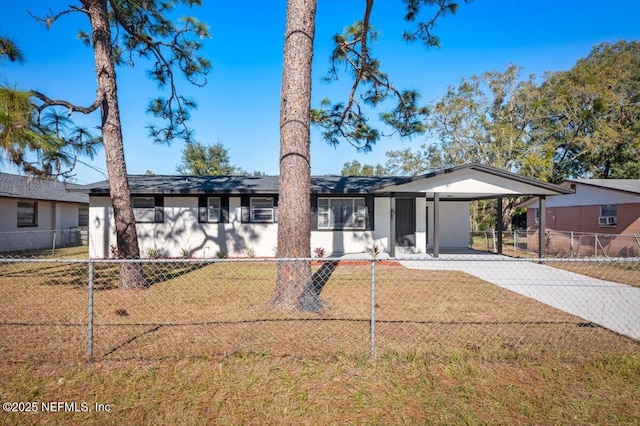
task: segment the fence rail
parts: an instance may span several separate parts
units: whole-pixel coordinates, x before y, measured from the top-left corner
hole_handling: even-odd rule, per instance
[[[488,255],[414,259],[306,259],[72,260],[0,258],[0,353],[5,361],[79,363],[84,361],[197,357],[219,357],[245,351],[285,355],[332,356],[342,354],[430,353],[434,356],[451,351],[479,351],[491,357],[587,357],[590,351],[637,352],[640,347],[640,260],[624,258],[593,260],[559,259],[508,259]],[[316,311],[273,309],[269,303],[274,293],[279,262],[308,261],[313,279],[308,288],[319,296],[322,306]],[[123,290],[119,274],[125,265],[138,265],[142,271],[140,288]]]
[[[74,228],[50,230],[36,230],[20,231],[0,232],[0,253],[24,253],[42,250],[50,250],[53,254],[57,249],[69,247],[84,246],[88,245],[88,232],[86,228],[74,227]]]
[[[640,256],[640,234],[618,234],[586,233],[550,230],[545,233],[545,252],[550,256],[573,257],[594,257],[615,258],[620,257],[631,258]],[[502,232],[503,253],[518,255],[537,255],[539,244],[539,231],[516,230],[511,232]],[[497,230],[488,230],[486,231],[474,232],[470,233],[470,247],[479,250],[497,252]]]

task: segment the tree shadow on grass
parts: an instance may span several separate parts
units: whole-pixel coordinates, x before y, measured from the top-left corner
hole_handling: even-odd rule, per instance
[[[320,295],[324,287],[337,267],[340,262],[336,260],[330,261],[323,261],[321,267],[313,274],[311,284],[304,289],[298,300],[302,310],[312,312],[319,312],[325,307],[320,298]]]
[[[52,286],[60,286],[87,287],[89,283],[89,272],[88,263],[80,263],[32,264],[27,267],[12,271],[0,271],[0,278],[4,277],[23,280],[25,284],[32,284]],[[210,262],[178,262],[158,263],[143,262],[143,272],[146,284],[145,288],[181,277],[207,266]],[[108,290],[120,288],[119,266],[118,262],[108,263],[94,263],[93,280],[93,290]]]

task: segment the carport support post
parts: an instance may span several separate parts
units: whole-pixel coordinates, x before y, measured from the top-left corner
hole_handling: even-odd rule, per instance
[[[433,258],[439,258],[440,244],[439,219],[440,213],[439,215],[440,205],[440,194],[434,191],[434,222],[433,226],[434,226],[433,232],[434,244],[434,249]]]
[[[88,351],[87,355],[88,359],[88,363],[92,363],[93,359],[93,333],[94,311],[94,263],[89,259],[88,270],[88,314],[87,331]]]
[[[546,221],[546,200],[545,196],[540,196],[539,199],[539,251],[538,255],[540,259],[544,258],[545,254],[545,243],[546,237],[545,239]]]
[[[498,232],[497,239],[497,254],[501,255],[503,249],[502,244],[503,246],[503,198],[498,196],[497,203],[497,234]]]

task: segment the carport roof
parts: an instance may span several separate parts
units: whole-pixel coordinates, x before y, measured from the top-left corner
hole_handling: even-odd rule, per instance
[[[351,176],[311,176],[311,194],[380,194],[388,195],[400,193],[423,194],[427,197],[432,197],[434,192],[439,192],[442,199],[462,200],[523,195],[554,195],[573,192],[568,189],[494,168],[475,164],[471,164],[413,177],[397,176],[375,177]],[[223,176],[129,175],[129,182],[132,194],[137,195],[149,194],[186,195],[213,194],[278,194],[278,176]],[[94,195],[109,195],[108,181],[102,181],[82,187],[81,191]]]
[[[463,200],[486,199],[499,197],[532,196],[547,196],[574,193],[571,189],[495,168],[478,164],[471,164],[442,170],[420,176],[414,177],[411,181],[397,184],[392,188],[393,192],[411,192],[424,193],[427,198],[433,197],[437,192],[442,200]]]

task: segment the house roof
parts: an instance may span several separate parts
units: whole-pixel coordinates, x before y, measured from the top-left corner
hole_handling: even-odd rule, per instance
[[[132,194],[170,194],[179,195],[215,193],[230,194],[273,194],[278,192],[279,182],[279,176],[192,176],[160,175],[151,176],[145,175],[129,175],[129,183]],[[366,194],[389,185],[405,182],[411,179],[407,177],[390,177],[328,176],[312,176],[311,181],[311,193],[320,193]],[[81,187],[91,195],[109,195],[109,186],[107,180]]]
[[[566,181],[570,183],[573,182],[586,185],[608,189],[636,194],[640,194],[640,179],[574,179]]]
[[[54,201],[81,203],[89,204],[89,198],[87,194],[78,191],[82,186],[55,180],[49,180],[32,177],[16,175],[5,173],[0,173],[0,197]]]
[[[442,194],[445,198],[463,200],[501,196],[534,195],[554,195],[573,192],[571,190],[501,170],[476,164],[470,164],[415,177],[397,176],[375,177],[351,176],[311,176],[311,194],[355,194],[424,193],[427,197],[436,192]],[[223,176],[129,175],[129,182],[132,194],[157,194],[186,195],[219,193],[224,194],[278,194],[278,176]],[[91,195],[109,195],[109,181],[102,181],[85,186],[81,189]]]

